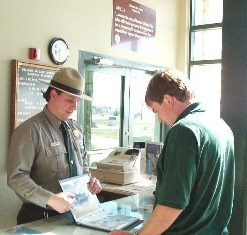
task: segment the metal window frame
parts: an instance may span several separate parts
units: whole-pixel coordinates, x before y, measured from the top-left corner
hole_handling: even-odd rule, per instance
[[[218,28],[222,28],[223,23],[216,23],[200,25],[195,25],[195,1],[197,0],[190,0],[190,20],[189,39],[189,61],[188,65],[189,67],[188,72],[189,70],[189,77],[190,75],[191,67],[194,65],[201,65],[214,64],[218,64],[222,62],[221,58],[217,58],[212,60],[192,60],[192,56],[193,46],[193,33],[195,32],[204,30],[205,31],[214,29]]]

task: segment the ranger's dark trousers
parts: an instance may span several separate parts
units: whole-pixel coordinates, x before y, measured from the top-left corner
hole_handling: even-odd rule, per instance
[[[54,216],[60,214],[56,211],[52,210],[43,208],[36,205],[27,203],[23,203],[23,204],[18,214],[17,219],[17,225],[26,223],[42,219]]]

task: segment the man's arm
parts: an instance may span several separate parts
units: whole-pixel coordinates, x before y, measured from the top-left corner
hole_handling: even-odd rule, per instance
[[[146,235],[150,234],[154,235],[156,234],[160,234],[169,228],[172,224],[175,221],[182,211],[178,209],[160,205],[157,205],[154,210],[150,218],[144,226],[142,227],[138,233],[138,235]]]
[[[35,158],[38,159],[35,147],[38,146],[38,137],[37,133],[33,127],[32,129],[28,123],[21,125],[14,131],[12,135],[8,153],[7,164],[7,182],[8,186],[14,190],[17,195],[23,202],[27,202],[35,204],[46,209],[48,200],[54,194],[51,192],[43,188],[39,185],[32,179],[30,175],[33,165]],[[50,177],[45,173],[38,177]],[[45,160],[46,156],[40,157]]]
[[[178,209],[160,205],[157,205],[154,210],[150,218],[138,232],[138,235],[150,235],[150,234],[154,235],[158,235],[167,230],[172,224],[180,214],[183,211]],[[109,235],[126,235],[133,234],[127,231],[116,230],[111,232],[110,231]]]
[[[10,143],[7,161],[7,183],[9,187],[13,189],[20,199],[25,202],[30,202],[45,208],[48,198],[53,194],[48,191],[43,189],[32,180],[30,176],[31,169],[35,158],[35,149],[34,142],[31,136],[31,132],[28,125],[20,125],[14,132],[11,137],[11,141]]]

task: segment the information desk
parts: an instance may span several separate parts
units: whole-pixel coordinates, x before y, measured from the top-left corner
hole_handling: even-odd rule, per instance
[[[107,183],[101,182],[102,190],[100,194],[98,194],[98,197],[101,202],[105,202],[114,200],[125,197],[130,195],[134,195],[138,193],[144,192],[148,192],[151,196],[152,195],[155,189],[156,181],[156,177],[152,175],[152,178],[148,179],[143,177],[142,179],[141,177],[139,182],[127,185],[123,185],[125,186],[109,183]]]
[[[81,226],[76,225],[70,213],[65,214],[67,215],[60,215],[45,219],[21,225],[16,226],[10,229],[0,231],[0,234],[6,234],[4,235],[13,234],[40,234],[53,235],[57,234],[62,235],[66,235],[70,234],[77,235],[100,235],[107,234],[107,232]],[[139,218],[145,222],[150,216],[152,212],[153,202],[153,196],[149,191],[145,191],[147,192],[142,192],[135,195],[129,196],[119,199],[112,201],[106,202],[101,204],[101,206],[113,212],[116,212],[123,215],[127,215],[134,216]],[[136,227],[131,229],[132,232],[137,231],[144,224],[141,224]]]

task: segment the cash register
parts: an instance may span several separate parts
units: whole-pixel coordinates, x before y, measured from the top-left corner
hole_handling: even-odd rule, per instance
[[[96,168],[90,168],[91,174],[102,182],[114,183],[116,184],[125,185],[133,183],[138,182],[140,178],[140,150],[137,148],[130,148],[118,147],[113,150],[107,157],[97,162],[96,163]]]

